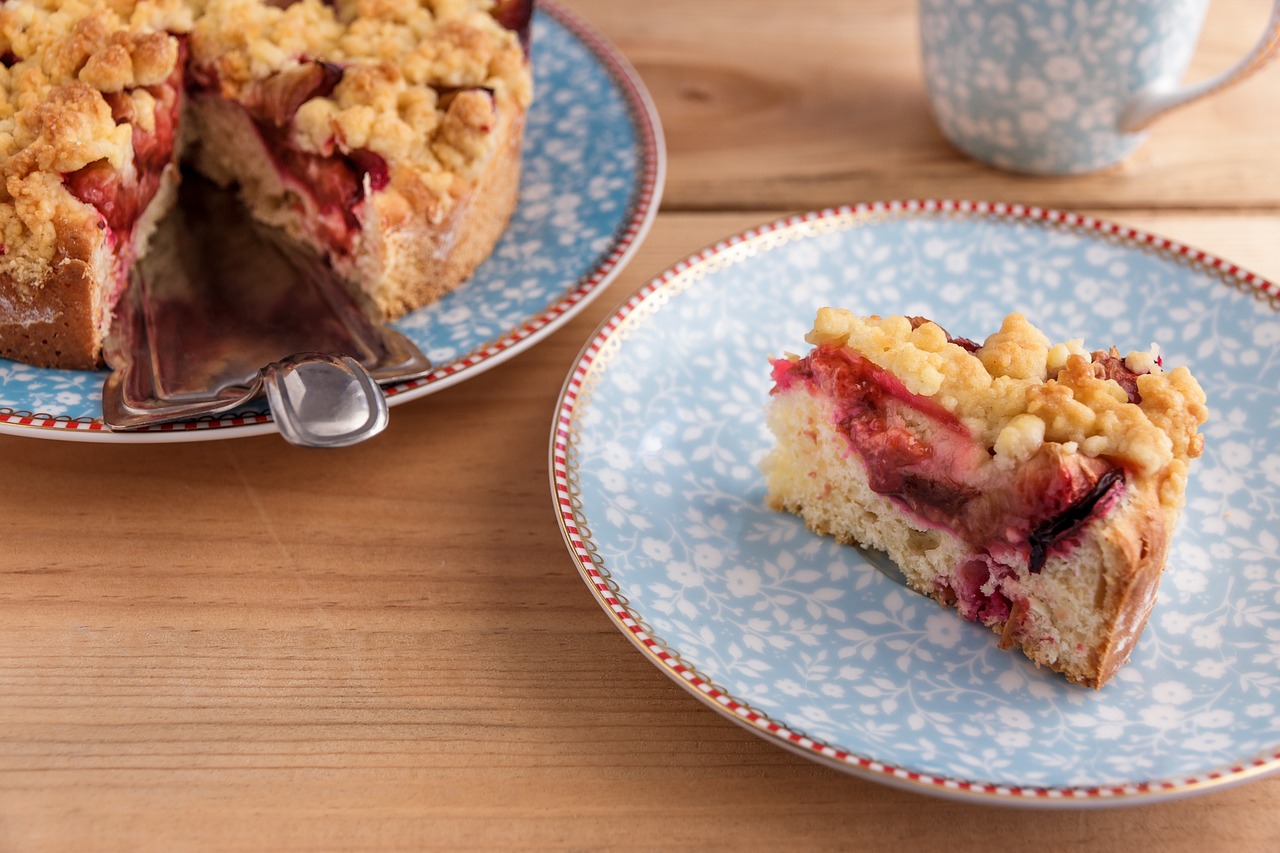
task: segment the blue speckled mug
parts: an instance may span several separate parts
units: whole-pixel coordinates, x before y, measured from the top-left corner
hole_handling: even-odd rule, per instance
[[[920,0],[920,30],[924,73],[932,109],[942,131],[958,148],[979,160],[1005,169],[1038,174],[1088,173],[1119,163],[1143,142],[1146,126],[1169,110],[1218,91],[1260,69],[1280,51],[1280,0],[1275,2],[1267,32],[1247,56],[1231,68],[1198,84],[1186,86],[1179,83],[1192,57],[1209,0]]]

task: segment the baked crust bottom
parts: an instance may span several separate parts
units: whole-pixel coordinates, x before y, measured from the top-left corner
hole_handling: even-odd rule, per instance
[[[910,588],[964,612],[1001,635],[1001,646],[1019,648],[1030,660],[1059,672],[1074,682],[1097,688],[1105,684],[1128,659],[1152,611],[1174,523],[1150,490],[1129,489],[1106,514],[1087,523],[1068,552],[1051,554],[1040,571],[1032,573],[1026,565],[992,567],[990,558],[946,529],[925,524],[893,500],[871,490],[863,463],[834,425],[835,404],[800,385],[774,394],[766,416],[778,443],[762,463],[771,508],[800,515],[810,529],[839,541],[883,550],[902,570]],[[1000,598],[1001,606],[986,606]]]

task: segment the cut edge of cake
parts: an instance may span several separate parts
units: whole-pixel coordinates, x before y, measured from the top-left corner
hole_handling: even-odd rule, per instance
[[[812,530],[844,543],[882,550],[900,567],[908,586],[1000,634],[1000,646],[1019,649],[1031,660],[1088,687],[1102,687],[1129,658],[1150,616],[1185,493],[1187,462],[1201,453],[1202,439],[1195,429],[1207,418],[1203,392],[1185,367],[1166,373],[1151,354],[1134,353],[1128,360],[1138,371],[1118,368],[1114,352],[1088,353],[1079,340],[1054,347],[1020,315],[1012,315],[982,346],[954,337],[922,318],[864,318],[824,308],[807,340],[815,346],[807,356],[777,359],[766,421],[777,442],[762,461],[771,509],[798,514]],[[1151,412],[1131,401],[1138,375]],[[1043,427],[1027,429],[1031,417]]]
[[[367,174],[351,253],[336,253],[312,224],[320,221],[315,203],[305,189],[281,174],[243,110],[231,101],[193,97],[189,123],[195,139],[191,157],[198,171],[222,186],[234,187],[254,218],[317,250],[384,317],[390,320],[435,301],[464,282],[491,253],[518,206],[524,116],[513,109],[499,112],[495,134],[500,141],[473,180],[455,183],[443,208],[410,174],[398,175],[398,193],[374,192]],[[416,193],[422,198],[418,204],[405,201]]]

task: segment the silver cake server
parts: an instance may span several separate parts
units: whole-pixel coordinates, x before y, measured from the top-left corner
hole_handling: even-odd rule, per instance
[[[177,206],[158,226],[146,257],[134,267],[104,346],[104,358],[113,369],[103,386],[104,422],[112,429],[127,430],[224,414],[264,396],[284,439],[308,447],[342,447],[375,435],[387,426],[387,405],[380,384],[403,382],[429,373],[431,363],[407,337],[374,319],[321,258],[252,220],[231,193],[193,175],[185,175]]]

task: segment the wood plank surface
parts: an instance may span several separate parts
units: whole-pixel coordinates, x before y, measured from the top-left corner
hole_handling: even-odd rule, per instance
[[[659,108],[671,153],[666,203],[672,209],[811,208],[859,201],[940,197],[1005,201],[1073,208],[1274,208],[1280,199],[1280,73],[1264,72],[1213,99],[1188,106],[1154,125],[1148,142],[1126,164],[1102,174],[1067,178],[1030,178],[1007,174],[967,159],[946,142],[931,119],[921,76],[912,0],[799,0],[793,4],[754,0],[651,0],[638,15],[635,4],[582,0],[574,5],[622,48],[639,71]],[[1214,0],[1188,79],[1199,80],[1230,66],[1263,34],[1270,6],[1268,0]]]
[[[1280,777],[1181,802],[1084,813],[1047,813],[950,802],[848,776],[774,747],[703,707],[640,656],[601,611],[572,566],[556,524],[546,468],[551,419],[560,384],[592,329],[653,274],[703,245],[772,217],[774,213],[664,214],[631,265],[605,293],[549,340],[473,381],[394,409],[390,429],[375,441],[332,454],[293,449],[276,437],[162,446],[101,446],[0,436],[0,469],[17,494],[2,519],[6,557],[0,570],[0,850],[136,850],[689,849],[737,845],[755,849],[986,850],[997,837],[1059,850],[1136,849],[1157,838],[1162,850],[1259,849],[1280,837]],[[1127,216],[1124,223],[1218,249],[1280,226],[1278,215],[1149,213]],[[1272,244],[1254,258],[1259,271],[1280,272],[1280,248]]]
[[[708,710],[646,661],[612,625],[576,572],[558,528],[547,471],[550,428],[561,385],[596,326],[657,272],[717,239],[795,211],[880,198],[943,197],[1049,204],[1101,216],[1189,243],[1280,281],[1280,68],[1162,123],[1135,161],[1110,174],[1069,180],[1015,178],[964,160],[939,137],[925,108],[914,51],[914,3],[903,0],[573,2],[573,8],[611,37],[642,73],[665,123],[670,160],[663,212],[629,266],[579,315],[536,347],[465,383],[393,409],[390,429],[373,441],[334,453],[296,450],[275,436],[175,445],[94,445],[0,435],[0,471],[8,498],[0,515],[0,851],[621,850],[983,850],[1011,846],[1048,850],[1280,850],[1280,776],[1176,802],[1090,811],[1044,812],[949,801],[849,776],[780,749]],[[1260,0],[1215,0],[1194,76],[1223,67],[1260,32],[1268,5]]]

